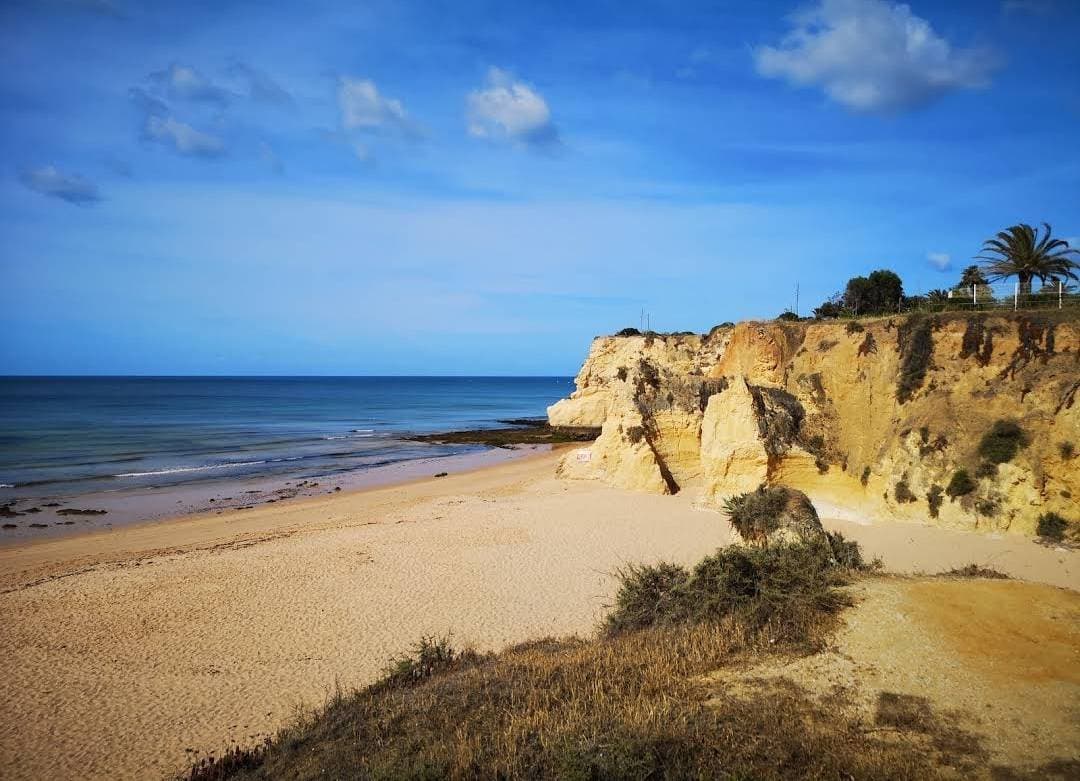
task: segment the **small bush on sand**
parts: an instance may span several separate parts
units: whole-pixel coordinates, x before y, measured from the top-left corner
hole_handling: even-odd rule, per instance
[[[1029,441],[1027,435],[1016,422],[1007,420],[998,420],[984,436],[980,442],[978,450],[981,457],[988,463],[999,464],[1011,461],[1020,449],[1026,446]]]
[[[621,584],[604,628],[609,635],[646,628],[712,622],[733,618],[752,632],[765,632],[772,638],[797,643],[811,643],[818,635],[818,629],[850,601],[848,596],[836,587],[847,583],[849,571],[864,566],[857,545],[837,536],[841,554],[839,558],[828,541],[757,548],[730,546],[701,561],[691,572],[670,564],[630,568],[619,573]]]
[[[620,337],[641,336],[641,331],[635,328],[629,327],[630,328],[625,328],[617,332],[614,336]]]
[[[1009,576],[996,570],[972,563],[962,567],[957,568],[941,573],[944,576],[962,578],[1009,579]]]
[[[975,490],[977,486],[976,481],[963,469],[958,469],[952,476],[948,485],[945,490],[947,495],[952,499],[969,494]]]
[[[610,634],[648,626],[682,622],[685,617],[682,613],[687,604],[686,591],[691,579],[690,571],[678,565],[662,562],[656,565],[629,565],[616,573],[620,583],[614,606],[607,619],[606,628]]]
[[[724,503],[724,510],[727,514],[732,525],[744,540],[749,541],[761,542],[779,528],[779,519],[785,508],[789,499],[789,495],[786,489],[777,486],[773,487],[762,485],[757,490],[727,498]]]
[[[1038,536],[1048,540],[1059,542],[1063,540],[1070,524],[1065,518],[1054,512],[1047,512],[1040,516],[1037,523],[1036,532]]]
[[[865,487],[868,483],[869,478],[871,474],[871,466],[865,466],[861,475],[860,480],[861,484]]]
[[[1075,454],[1075,447],[1072,442],[1066,441],[1059,442],[1058,448],[1061,459],[1067,461],[1072,459]]]
[[[848,540],[839,532],[827,532],[826,533],[836,563],[839,567],[852,571],[857,571],[880,568],[881,562],[877,560],[870,564],[866,564],[863,558],[860,546],[854,540]]]
[[[853,321],[848,322],[845,328],[846,334],[852,334],[859,333],[864,331],[864,327],[857,321],[851,320]]]

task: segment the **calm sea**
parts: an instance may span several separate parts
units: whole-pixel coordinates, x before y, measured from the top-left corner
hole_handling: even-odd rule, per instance
[[[476,451],[474,446],[439,446],[403,440],[406,434],[496,426],[501,419],[544,416],[546,407],[573,390],[571,377],[514,378],[336,377],[270,378],[0,378],[0,499],[66,497],[127,489],[158,488],[201,482],[260,478],[311,479],[363,470],[404,461]]]

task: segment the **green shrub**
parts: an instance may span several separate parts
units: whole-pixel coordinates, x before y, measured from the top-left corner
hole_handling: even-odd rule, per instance
[[[871,466],[865,466],[860,478],[861,484],[865,487],[868,483],[869,478],[871,474]]]
[[[631,328],[625,328],[617,332],[614,336],[620,337],[624,337],[637,336],[641,335],[641,331],[635,328],[629,327]]]
[[[899,503],[912,503],[917,501],[917,497],[910,489],[905,479],[902,479],[895,484],[894,494],[895,500]]]
[[[938,518],[941,505],[943,501],[943,490],[940,485],[935,484],[930,487],[927,496],[930,518]]]
[[[1058,449],[1062,460],[1071,460],[1075,454],[1075,448],[1072,442],[1066,441],[1059,442]]]
[[[999,464],[1011,461],[1020,449],[1026,446],[1029,442],[1027,435],[1016,422],[1008,420],[998,420],[983,437],[979,445],[978,452],[987,463]]]
[[[769,487],[762,485],[757,490],[727,498],[724,503],[724,510],[727,514],[732,525],[744,540],[750,542],[763,542],[766,537],[779,528],[779,518],[787,505],[789,494],[785,488],[778,486]]]
[[[1039,537],[1059,542],[1063,540],[1070,524],[1067,520],[1057,513],[1049,512],[1041,515],[1038,520],[1036,532]]]
[[[782,321],[799,321],[799,316],[794,312],[788,310],[781,313],[776,319]]]
[[[976,477],[980,479],[985,478],[991,478],[997,476],[998,464],[988,461],[982,461],[977,465],[975,472]]]
[[[858,322],[853,320],[847,323],[845,330],[847,334],[852,334],[859,333],[864,331],[864,327]]]
[[[682,621],[687,601],[685,596],[691,579],[690,573],[683,567],[673,564],[662,562],[656,565],[630,565],[616,572],[620,585],[613,608],[609,613],[606,623],[607,631],[613,634],[638,628]]]
[[[606,630],[610,635],[652,627],[713,622],[733,617],[751,631],[766,631],[772,638],[801,643],[813,637],[818,624],[850,603],[850,598],[836,587],[847,583],[849,570],[863,567],[857,544],[838,538],[839,556],[834,550],[830,540],[762,548],[729,546],[702,560],[690,573],[674,564],[627,568],[619,573],[621,582],[615,603],[606,620]]]
[[[617,379],[621,381],[626,381],[628,374],[628,370],[626,366],[620,366],[617,370],[616,375]]]
[[[650,386],[655,389],[660,387],[660,377],[658,369],[645,359],[640,359],[638,368],[640,377],[640,382],[644,385]]]
[[[443,672],[479,662],[483,658],[471,649],[460,652],[453,648],[448,637],[425,636],[414,645],[411,652],[392,658],[383,671],[383,677],[376,685],[389,688],[411,685]]]
[[[949,577],[977,578],[992,579],[1009,579],[1009,576],[996,570],[972,563],[963,567],[955,568],[940,574]]]
[[[896,396],[901,404],[909,401],[922,386],[933,354],[933,335],[934,319],[913,315],[902,324],[898,331],[900,358],[900,366]]]
[[[875,568],[880,564],[868,565],[864,561],[859,544],[852,540],[848,540],[839,532],[827,532],[826,534],[836,562],[839,567],[854,571]]]

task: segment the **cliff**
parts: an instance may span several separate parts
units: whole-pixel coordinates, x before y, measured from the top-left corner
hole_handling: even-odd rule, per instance
[[[706,336],[686,334],[596,338],[576,380],[577,391],[548,409],[552,426],[602,426],[601,434],[591,446],[568,452],[557,468],[563,478],[601,480],[616,486],[659,493],[694,490],[704,505],[719,506],[726,497],[767,484],[784,484],[806,492],[824,514],[854,519],[922,521],[957,527],[1033,533],[1039,515],[1052,511],[1075,517],[1080,487],[1080,326],[1075,315],[1020,313],[1014,316],[964,315],[911,316],[860,322],[747,322],[715,329]]]

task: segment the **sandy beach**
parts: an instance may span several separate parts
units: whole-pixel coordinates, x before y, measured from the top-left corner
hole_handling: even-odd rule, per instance
[[[615,588],[610,572],[628,562],[664,559],[690,564],[733,538],[722,514],[694,507],[692,490],[671,498],[554,479],[555,454],[548,453],[448,477],[195,517],[0,549],[0,649],[7,668],[0,689],[0,763],[5,778],[154,778],[180,773],[190,760],[234,742],[249,743],[285,724],[300,707],[318,706],[335,686],[358,686],[372,679],[390,657],[424,634],[452,633],[456,643],[491,650],[529,638],[591,632]],[[1011,535],[990,536],[911,525],[874,525],[825,519],[825,524],[859,541],[868,557],[880,556],[890,571],[933,573],[974,562],[1026,580],[1080,590],[1080,555]]]

